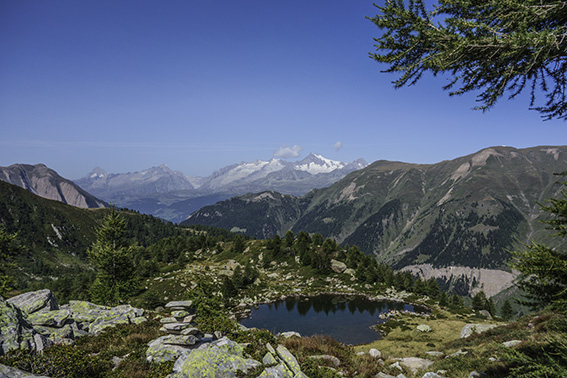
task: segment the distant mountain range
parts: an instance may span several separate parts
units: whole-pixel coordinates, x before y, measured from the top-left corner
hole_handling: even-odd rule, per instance
[[[33,165],[21,164],[15,164],[8,167],[0,167],[0,180],[11,184],[16,185],[44,198],[55,200],[74,206],[84,208],[94,208],[105,207],[108,205],[87,192],[71,181],[61,177],[58,173],[42,164]]]
[[[236,195],[267,190],[273,190],[289,194],[302,195],[315,188],[325,187],[339,180],[351,172],[365,167],[369,164],[362,159],[347,163],[327,159],[319,155],[309,154],[304,160],[293,162],[276,159],[265,161],[244,162],[228,166],[214,172],[209,177],[189,177],[178,171],[174,171],[163,165],[138,172],[110,174],[98,167],[81,179],[75,180],[76,184],[90,193],[111,203],[176,222],[182,221],[191,213],[206,205],[209,205]]]
[[[382,261],[429,276],[445,277],[455,285],[464,285],[468,291],[482,284],[487,292],[490,285],[495,285],[494,293],[509,285],[513,278],[506,265],[510,251],[533,238],[540,240],[549,236],[540,221],[544,215],[538,205],[550,197],[557,196],[562,188],[553,174],[567,170],[567,146],[520,149],[505,147],[493,147],[449,161],[425,165],[386,161],[378,161],[363,169],[357,170],[329,187],[312,191],[302,197],[282,194],[272,191],[236,197],[196,211],[182,224],[202,224],[243,232],[259,238],[269,238],[276,234],[282,236],[288,230],[320,233],[325,237],[335,238],[339,242],[358,246],[367,253],[375,254]],[[459,274],[451,279],[451,269]],[[496,270],[493,279],[485,280]],[[555,237],[549,243],[559,243]],[[506,282],[493,283],[501,278]]]

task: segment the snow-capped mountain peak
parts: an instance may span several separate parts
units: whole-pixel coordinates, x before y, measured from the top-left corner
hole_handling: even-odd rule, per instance
[[[320,155],[316,154],[310,153],[306,158],[299,162],[295,164],[294,168],[295,170],[304,171],[314,175],[322,173],[329,173],[335,171],[335,170],[344,168],[347,164],[342,162],[328,159]]]

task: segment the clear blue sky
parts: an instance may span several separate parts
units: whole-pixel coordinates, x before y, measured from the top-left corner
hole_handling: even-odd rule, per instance
[[[391,83],[396,77],[379,71],[386,68],[368,58],[379,30],[364,17],[377,13],[370,0],[243,0],[239,1],[123,0],[0,0],[0,166],[16,163],[44,163],[69,179],[82,177],[97,165],[113,173],[141,170],[164,163],[191,176],[210,174],[213,170],[239,161],[268,160],[283,146],[303,157],[311,151],[336,160],[351,161],[361,157],[370,162],[381,159],[428,163],[455,158],[495,144],[519,147],[567,144],[567,123],[560,121],[543,122],[537,112],[528,110],[528,96],[511,101],[502,100],[490,113],[474,112],[475,96],[451,98],[441,88],[448,78],[427,78],[414,87],[394,90]]]

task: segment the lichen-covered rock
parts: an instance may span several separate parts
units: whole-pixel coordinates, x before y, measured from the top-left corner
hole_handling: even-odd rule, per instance
[[[426,368],[434,363],[433,362],[433,361],[426,359],[419,358],[415,357],[411,357],[407,358],[403,358],[399,360],[400,365],[401,365],[408,368],[414,375],[418,370]]]
[[[487,324],[468,324],[463,327],[463,328],[460,334],[460,338],[466,338],[470,336],[475,333],[481,333],[493,328],[497,327],[497,325]]]
[[[150,342],[149,347],[146,351],[146,360],[151,363],[151,362],[160,363],[170,361],[174,361],[178,359],[182,354],[187,353],[191,350],[188,346],[183,345],[171,344],[165,344],[160,341],[161,337]]]
[[[423,324],[421,324],[416,327],[416,328],[418,332],[420,332],[427,333],[432,331],[432,329],[429,325]]]
[[[172,371],[175,371],[167,377],[174,378],[203,377],[236,377],[236,373],[239,371],[245,374],[251,369],[258,367],[261,363],[252,359],[248,359],[243,356],[243,347],[225,337],[216,341],[210,343],[204,344],[198,348],[182,355],[176,362]]]
[[[259,377],[266,378],[293,378],[294,376],[293,372],[282,362],[276,366],[270,367],[265,368],[265,369],[259,376]]]
[[[61,339],[67,339],[74,340],[75,334],[73,329],[70,324],[66,324],[66,325],[60,328],[39,326],[35,326],[34,329],[38,332],[47,337],[55,343],[59,343],[62,342]],[[68,341],[63,341],[66,342]]]
[[[79,323],[91,323],[93,322],[104,313],[110,310],[112,307],[97,305],[93,303],[86,301],[77,301],[73,300],[69,302],[68,307],[71,311],[73,319]]]
[[[177,310],[190,310],[192,307],[192,302],[193,301],[190,300],[186,301],[172,301],[166,304],[165,307],[166,309]]]
[[[265,366],[269,366],[278,364],[278,362],[272,353],[268,352],[267,352],[263,358],[262,362]]]
[[[130,319],[127,314],[116,313],[111,315],[109,314],[104,314],[98,317],[94,322],[90,324],[89,328],[89,333],[94,334],[92,335],[97,335],[107,328],[116,326],[118,324],[130,324]]]
[[[36,375],[20,370],[16,368],[0,364],[0,378],[49,378],[45,376],[40,376]]]
[[[332,259],[331,262],[331,269],[336,273],[343,273],[347,269],[347,265],[344,263],[340,261]]]
[[[61,310],[56,310],[44,312],[36,312],[29,314],[27,318],[28,322],[35,326],[58,327],[63,327],[64,323],[71,317],[71,311],[68,309]]]
[[[278,345],[277,349],[276,347],[276,352],[279,358],[283,359],[282,360],[287,366],[294,374],[294,375],[297,374],[301,373],[301,369],[299,364],[297,360],[289,351],[289,350],[282,345]]]
[[[6,301],[0,300],[0,356],[11,350],[17,349],[21,347],[26,349],[35,350],[35,343],[33,339],[34,333],[36,333],[32,326],[25,320],[24,315],[20,309],[13,304]]]
[[[45,312],[60,309],[52,292],[48,289],[45,289],[37,291],[24,293],[9,299],[6,301],[13,304],[26,313],[29,314],[39,311]]]

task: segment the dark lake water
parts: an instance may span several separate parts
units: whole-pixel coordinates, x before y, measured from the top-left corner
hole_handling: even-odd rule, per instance
[[[320,335],[328,335],[343,343],[354,345],[369,343],[380,338],[380,334],[370,327],[384,321],[379,318],[379,314],[394,310],[401,311],[405,310],[420,312],[424,310],[405,303],[382,301],[371,301],[364,297],[354,296],[320,295],[319,296],[303,298],[296,297],[269,304],[263,304],[254,309],[249,317],[240,321],[243,326],[270,330],[275,333],[290,331],[296,331],[303,336]]]

